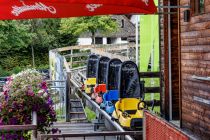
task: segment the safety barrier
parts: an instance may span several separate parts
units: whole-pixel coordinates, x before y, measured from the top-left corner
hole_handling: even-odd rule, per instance
[[[144,132],[143,130],[144,134],[143,133],[144,140],[189,140],[190,138],[180,129],[173,125],[161,118],[160,118],[153,114],[147,111],[145,111],[144,114]]]
[[[113,139],[113,135],[115,137],[118,136],[118,138],[115,138],[116,139],[124,140],[127,138],[124,136],[128,135],[137,136],[141,137],[142,133],[139,133],[139,131],[134,131],[122,132],[112,131],[109,131],[105,132],[101,132],[85,133],[78,133],[62,134],[45,134],[39,135],[41,136],[37,139],[40,140],[45,140],[51,138],[55,138],[53,139],[60,138],[64,138],[62,139],[69,138],[83,138],[84,140],[89,138],[96,139],[100,139],[100,138],[104,140],[114,139],[114,138]],[[112,139],[111,137],[112,135]]]

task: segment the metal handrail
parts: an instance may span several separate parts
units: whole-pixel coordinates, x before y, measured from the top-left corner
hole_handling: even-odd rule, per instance
[[[142,136],[142,131],[128,131],[124,132],[114,131],[109,131],[105,132],[105,131],[103,132],[99,132],[83,133],[78,133],[62,134],[46,134],[40,135],[39,140],[43,140],[51,138],[66,138],[79,137],[83,137],[85,139],[87,137],[93,137],[95,136],[100,137],[98,136],[104,137],[105,140],[106,138],[106,136],[124,136],[129,135],[138,136]]]
[[[193,79],[206,81],[210,81],[210,77],[204,77],[193,75],[192,78]]]
[[[112,120],[111,116],[110,116],[103,110],[102,110],[98,104],[92,100],[91,99],[86,93],[82,92],[78,84],[76,83],[71,79],[70,80],[70,81],[74,86],[75,87],[77,88],[79,92],[81,92],[82,95],[96,108],[109,122],[118,130],[122,132],[126,132],[118,123]],[[129,140],[133,140],[133,138],[132,138],[128,135],[126,135],[126,139]]]

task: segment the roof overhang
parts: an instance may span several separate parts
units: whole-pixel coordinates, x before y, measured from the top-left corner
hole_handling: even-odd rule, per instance
[[[46,0],[0,0],[0,20],[24,19],[43,18],[63,18],[70,17],[91,16],[98,15],[121,14],[126,14],[130,13],[135,14],[153,14],[157,12],[157,9],[153,1],[154,0],[99,0]]]

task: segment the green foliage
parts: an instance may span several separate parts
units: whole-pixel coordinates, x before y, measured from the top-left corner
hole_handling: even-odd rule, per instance
[[[95,112],[93,112],[90,108],[86,107],[85,108],[85,113],[86,111],[88,121],[90,122],[96,118],[96,116]]]
[[[15,51],[19,50],[23,48],[25,48],[31,43],[33,34],[29,32],[29,25],[23,23],[19,21],[0,21],[0,41],[1,45],[0,49],[1,53],[3,51],[8,51],[12,50]]]
[[[63,33],[59,32],[61,19],[32,19],[34,20],[6,21],[0,21],[0,76],[8,76],[12,74],[20,71],[24,68],[32,68],[32,46],[34,49],[35,61],[35,65],[37,69],[48,68],[49,61],[48,58],[48,53],[50,49],[52,49],[66,46],[70,46],[76,44],[77,40],[76,36],[68,33]]]
[[[96,32],[98,31],[102,33],[107,34],[113,32],[114,32],[117,30],[118,26],[117,22],[110,18],[112,17],[109,16],[96,16],[92,17],[83,17],[67,19],[63,19],[61,20],[61,24],[60,33],[66,34],[72,34],[76,36],[78,36],[82,34],[83,33],[87,32],[91,33],[93,39],[94,37]]]
[[[94,37],[95,32],[99,31],[105,33],[114,32],[117,28],[117,23],[108,16],[98,16],[94,17],[86,17],[66,19],[60,20],[62,19],[43,19],[23,20],[15,21],[17,20],[9,21],[0,21],[0,76],[8,76],[12,74],[20,71],[25,68],[32,68],[32,48],[34,49],[35,63],[36,68],[41,69],[48,68],[49,60],[48,52],[52,49],[67,46],[71,46],[76,44],[79,35],[84,32],[91,32]]]

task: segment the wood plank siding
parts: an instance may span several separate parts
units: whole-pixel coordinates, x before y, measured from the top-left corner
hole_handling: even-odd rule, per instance
[[[179,18],[180,24],[181,52],[181,82],[182,86],[181,90],[182,96],[181,120],[183,128],[190,130],[195,134],[199,136],[204,140],[210,140],[210,105],[202,101],[210,101],[210,82],[207,81],[197,80],[191,77],[194,75],[197,76],[206,77],[210,77],[210,0],[205,0],[205,13],[197,15],[193,15],[191,8],[191,12],[190,22],[184,22],[184,9],[180,9]],[[180,0],[180,5],[185,6],[190,4],[190,0]]]

